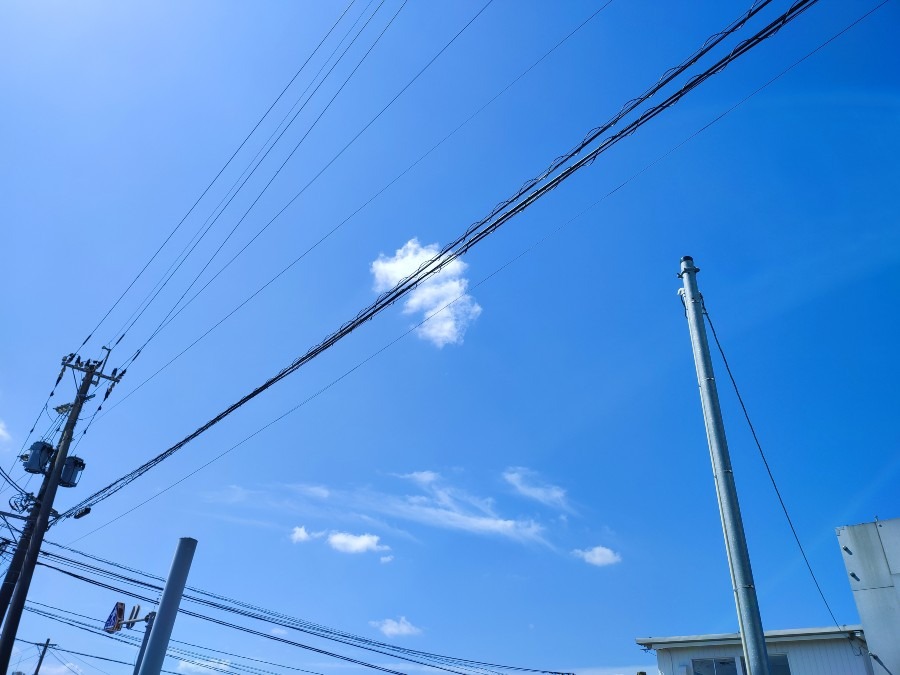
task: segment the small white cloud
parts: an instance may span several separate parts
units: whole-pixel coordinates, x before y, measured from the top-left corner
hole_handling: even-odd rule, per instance
[[[182,660],[178,662],[177,671],[182,673],[203,674],[218,672],[222,670],[230,670],[230,662],[226,660],[211,659],[209,660],[198,660],[190,661]]]
[[[255,493],[238,485],[231,484],[220,490],[205,493],[204,497],[208,502],[226,504],[236,504],[245,502]]]
[[[299,527],[294,527],[290,536],[292,543],[300,543],[308,541],[312,538],[310,534],[307,531],[304,526],[297,526]]]
[[[369,621],[370,625],[377,628],[386,636],[391,637],[415,635],[421,634],[422,630],[411,623],[402,615],[399,620],[387,619],[379,621]]]
[[[398,477],[408,479],[420,485],[425,486],[435,482],[441,477],[438,473],[428,470],[430,471],[417,471],[406,474],[399,475]]]
[[[469,281],[462,276],[468,266],[458,258],[448,263],[439,272],[417,286],[406,297],[403,309],[404,314],[422,313],[426,321],[416,329],[418,335],[439,347],[449,344],[461,344],[467,327],[480,315],[482,309],[467,291]],[[369,267],[374,279],[374,290],[378,292],[387,291],[414,272],[424,263],[439,254],[437,243],[423,247],[414,237],[390,257],[381,254]]]
[[[564,510],[570,510],[567,500],[565,488],[550,484],[542,484],[538,482],[536,472],[523,467],[514,467],[506,470],[503,474],[503,478],[521,495],[552,507]]]
[[[48,664],[44,663],[41,668],[42,675],[72,675],[74,674],[79,675],[84,672],[84,669],[78,665],[67,660],[64,665],[60,663],[58,664]]]
[[[5,443],[11,441],[11,436],[7,429],[6,424],[3,420],[0,420],[0,442]]]
[[[388,551],[391,547],[380,544],[380,536],[369,534],[356,535],[344,532],[334,532],[329,534],[327,539],[328,543],[334,550],[345,553],[357,554],[372,551]]]
[[[381,556],[380,561],[382,564],[386,564],[391,562],[395,559],[393,555],[384,555],[386,556]]]
[[[621,562],[621,556],[616,552],[609,548],[602,546],[596,546],[590,549],[582,550],[575,549],[572,553],[589,564],[596,566],[606,566],[615,564]]]
[[[283,637],[288,635],[288,631],[284,629],[276,627],[276,628],[271,629],[270,633],[273,635],[280,637]]]
[[[327,499],[331,494],[327,487],[317,485],[295,484],[290,487],[295,491],[304,495],[321,499]]]

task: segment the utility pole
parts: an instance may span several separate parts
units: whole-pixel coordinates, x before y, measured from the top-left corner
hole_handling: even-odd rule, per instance
[[[133,671],[133,675],[138,675],[142,664],[148,641],[153,625],[156,616],[156,612],[149,612],[145,619],[146,622],[145,631]]]
[[[717,391],[703,315],[705,311],[696,280],[698,269],[689,255],[681,258],[680,277],[683,281],[683,288],[679,290],[686,311],[699,387],[702,407],[732,582],[745,661],[748,675],[769,675],[768,657],[750,561]]]
[[[150,632],[138,671],[138,675],[159,675],[162,667],[169,641],[197,544],[197,539],[184,537],[180,539],[160,601],[158,610]]]
[[[3,621],[19,577],[38,514],[37,506],[43,499],[49,475],[44,475],[35,504],[29,513],[19,541],[16,546],[0,590],[0,624]]]
[[[50,645],[50,638],[48,638],[44,644],[37,664],[33,675],[39,675],[39,672],[46,653]]]
[[[90,387],[105,379],[114,385],[121,376],[103,374],[104,361],[74,359],[74,354],[62,361],[63,371],[67,367],[84,373],[71,407],[51,466],[46,475],[28,520],[33,523],[29,538],[25,542],[25,532],[18,545],[16,555],[20,555],[18,549],[25,550],[21,557],[21,568],[9,601],[8,612],[5,605],[0,608],[0,614],[6,614],[0,639],[0,675],[8,671],[13,646],[40,549],[52,512],[52,508],[76,425],[84,404],[88,400]]]

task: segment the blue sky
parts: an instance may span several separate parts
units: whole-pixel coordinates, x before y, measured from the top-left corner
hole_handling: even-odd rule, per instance
[[[53,527],[49,539],[163,575],[180,535],[199,539],[191,584],[357,634],[458,657],[599,675],[630,672],[655,662],[634,645],[634,637],[733,631],[736,624],[686,324],[676,291],[679,257],[690,253],[702,270],[698,279],[768,458],[829,604],[842,624],[858,621],[834,536],[836,526],[898,515],[897,392],[900,106],[896,3],[891,2],[750,98],[743,100],[877,4],[822,0],[784,30],[702,86],[488,238],[436,279],[249,404],[83,518]],[[459,127],[605,3],[493,0],[460,36],[356,141],[142,352],[76,449],[88,464],[80,486],[59,495],[60,511],[170,446],[329,334],[425,257],[453,238],[747,9],[742,2],[657,3],[616,0],[465,125]],[[75,350],[209,183],[347,5],[339,3],[13,2],[0,7],[0,50],[4,323],[0,377],[0,459],[13,462],[58,373],[59,357]],[[483,6],[484,2],[387,2],[181,269],[112,353],[117,366],[146,341],[395,13],[394,21],[200,279],[202,285],[338,153]],[[720,389],[765,628],[825,626],[832,622],[810,579],[717,359]],[[115,337],[293,104],[366,3],[356,3],[316,58],[80,354],[94,358]],[[357,669],[183,616],[175,638],[328,673]],[[102,620],[120,596],[39,568],[33,599]],[[28,614],[19,635],[126,661],[131,648]],[[335,233],[158,376],[143,382],[359,207]],[[170,486],[302,402],[301,407],[170,490]],[[747,29],[756,30],[788,6],[776,1]],[[37,652],[25,647],[14,661],[27,671]],[[75,386],[65,380],[52,402],[68,402]],[[458,298],[454,306],[419,326],[425,315]]]

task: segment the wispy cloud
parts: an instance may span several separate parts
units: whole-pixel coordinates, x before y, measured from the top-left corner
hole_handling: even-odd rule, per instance
[[[568,503],[565,489],[559,486],[541,482],[535,471],[522,467],[511,467],[503,473],[504,480],[508,483],[521,495],[551,507],[566,511],[572,510]]]
[[[84,669],[78,665],[70,661],[66,661],[65,663],[53,664],[48,664],[45,662],[42,666],[40,671],[42,675],[79,675],[84,672]]]
[[[226,504],[237,504],[246,502],[256,493],[239,485],[231,484],[221,489],[207,492],[203,494],[204,499],[208,502]]]
[[[404,476],[419,485],[424,494],[393,497],[382,495],[372,501],[372,506],[388,514],[424,524],[447,529],[454,529],[482,535],[495,535],[520,541],[543,542],[542,532],[544,528],[534,520],[505,518],[498,515],[491,499],[476,497],[460,489],[444,484],[438,473],[421,471]]]
[[[572,552],[572,554],[582,559],[589,564],[596,566],[606,566],[615,564],[621,562],[621,556],[616,552],[609,548],[599,545],[592,548],[583,550],[577,549]]]
[[[384,555],[386,556],[381,556],[380,561],[382,564],[386,564],[391,562],[395,559],[393,555]]]
[[[289,487],[295,491],[306,496],[313,497],[320,499],[326,499],[330,496],[330,492],[326,487],[319,485],[297,484],[293,484]]]
[[[357,554],[373,551],[389,551],[390,547],[386,545],[380,544],[380,536],[367,533],[366,534],[356,535],[344,532],[334,532],[328,535],[327,542],[334,550],[344,553]]]
[[[226,660],[212,659],[208,660],[200,660],[190,661],[182,660],[178,662],[177,671],[182,673],[203,674],[218,672],[230,669],[230,662]]]
[[[0,442],[5,443],[11,441],[11,436],[7,429],[6,424],[3,420],[0,420]]]
[[[282,628],[275,627],[271,629],[270,633],[275,636],[282,637],[286,636],[290,633],[288,631]]]
[[[462,343],[466,329],[480,314],[482,310],[473,297],[467,293],[468,281],[463,275],[467,267],[463,261],[457,258],[446,265],[441,271],[420,284],[406,296],[403,308],[405,314],[421,314],[427,321],[417,328],[417,335],[439,347]],[[391,289],[400,281],[414,272],[425,262],[440,253],[437,244],[422,246],[416,238],[410,240],[390,257],[381,254],[369,267],[374,279],[374,291],[381,292]]]
[[[422,633],[422,629],[415,626],[402,615],[398,620],[390,619],[386,619],[378,621],[369,621],[370,625],[377,628],[386,636],[391,637],[417,635]]]

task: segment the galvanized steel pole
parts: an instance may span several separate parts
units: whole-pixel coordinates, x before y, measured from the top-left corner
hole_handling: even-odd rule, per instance
[[[139,675],[160,675],[161,670],[179,606],[186,583],[192,560],[198,541],[192,538],[181,538],[178,545],[150,634],[139,670]]]
[[[717,392],[705,326],[703,300],[697,286],[696,275],[699,270],[689,255],[681,258],[681,271],[679,276],[683,281],[683,287],[680,291],[684,304],[690,332],[703,412],[727,554],[731,575],[744,654],[748,675],[769,675],[768,657],[749,556]]]

